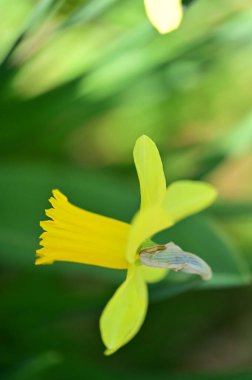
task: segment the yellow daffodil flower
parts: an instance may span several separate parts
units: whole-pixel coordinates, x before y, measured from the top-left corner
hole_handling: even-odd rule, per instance
[[[50,264],[56,261],[62,261],[75,262],[117,269],[127,269],[126,279],[118,289],[106,306],[101,316],[100,327],[102,338],[106,348],[105,354],[110,355],[131,340],[139,330],[145,318],[148,302],[147,283],[159,281],[166,275],[168,269],[151,267],[152,263],[149,259],[150,251],[146,250],[143,260],[148,266],[143,265],[139,258],[144,247],[154,246],[149,239],[158,232],[172,226],[178,221],[203,209],[211,204],[216,199],[216,191],[210,184],[191,181],[179,181],[172,184],[167,188],[162,164],[157,147],[151,139],[146,136],[142,136],[137,140],[134,150],[134,159],[140,183],[141,199],[141,207],[134,217],[131,224],[129,224],[84,210],[72,205],[64,195],[58,190],[53,190],[53,196],[49,200],[52,205],[52,209],[46,210],[46,214],[51,220],[41,222],[41,226],[45,231],[41,236],[41,242],[42,248],[37,251],[36,264]],[[156,256],[156,261],[165,255],[163,251]],[[183,266],[174,270],[189,269]],[[167,246],[158,246],[165,250]],[[204,276],[209,278],[209,272]],[[197,273],[196,270],[189,273]]]
[[[144,0],[145,7],[147,15],[149,19],[153,25],[161,34],[165,34],[177,29],[181,22],[183,15],[182,0]]]

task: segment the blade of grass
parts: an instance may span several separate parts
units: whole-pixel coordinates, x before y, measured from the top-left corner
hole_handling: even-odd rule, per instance
[[[19,36],[16,39],[4,57],[0,65],[0,70],[2,71],[8,67],[10,60],[17,48],[26,37],[28,33],[29,33],[36,27],[52,12],[54,13],[62,3],[64,1],[52,0],[41,0],[34,9],[30,16],[26,21],[24,25],[23,29]]]
[[[97,17],[101,14],[110,9],[110,7],[114,5],[117,1],[118,0],[91,0],[88,4],[84,4],[86,5],[80,7],[75,11],[65,20],[59,25],[57,29],[61,30],[74,26],[78,24],[84,24],[91,21]]]

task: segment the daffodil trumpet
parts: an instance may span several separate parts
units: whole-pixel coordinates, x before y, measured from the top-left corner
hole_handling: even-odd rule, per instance
[[[49,200],[52,206],[45,214],[51,219],[40,223],[43,230],[40,243],[42,247],[37,252],[36,264],[51,264],[58,261],[74,262],[116,269],[127,269],[127,275],[125,281],[121,284],[105,307],[100,319],[100,327],[102,339],[106,347],[105,355],[110,355],[130,341],[138,332],[144,321],[148,305],[148,297],[147,284],[161,281],[167,274],[168,269],[201,275],[204,280],[211,278],[211,269],[202,259],[195,255],[185,252],[173,243],[169,243],[165,245],[156,245],[150,239],[155,234],[172,226],[178,221],[202,210],[210,205],[216,199],[216,190],[209,183],[192,181],[178,181],[173,183],[167,188],[161,159],[157,147],[151,139],[143,135],[136,142],[133,154],[140,184],[141,200],[141,206],[130,224],[90,212],[77,207],[70,203],[65,195],[58,190],[53,190],[53,196]]]

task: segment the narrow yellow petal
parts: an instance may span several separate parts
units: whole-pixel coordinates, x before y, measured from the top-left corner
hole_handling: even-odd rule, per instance
[[[174,30],[178,27],[181,22],[183,15],[182,0],[144,0],[145,7],[147,15],[149,19],[155,28],[162,34],[168,33]]]
[[[105,352],[106,355],[110,355],[127,343],[136,335],[143,323],[147,311],[148,299],[147,286],[138,267],[132,266],[129,270],[126,280],[123,283],[117,290],[106,306],[101,316],[100,323],[100,327],[102,339],[107,349]]]
[[[41,226],[45,231],[41,236],[41,242],[42,248],[37,251],[37,255],[36,264],[48,264],[57,261],[62,261],[75,262],[112,268],[121,269],[127,268],[128,264],[125,258],[125,253],[129,231],[129,225],[125,223],[93,213],[84,210],[72,205],[60,191],[54,189],[53,196],[49,200],[53,207],[45,212],[52,220],[41,222]]]
[[[212,204],[215,200],[217,196],[217,193],[214,187],[208,183],[192,181],[178,181],[173,183],[168,187],[163,205],[164,208],[168,214],[171,219],[174,223],[184,218],[200,211],[206,208]]]
[[[134,149],[134,160],[138,175],[140,185],[141,197],[141,209],[152,206],[156,203],[161,203],[165,196],[166,190],[166,182],[164,174],[162,162],[160,157],[159,152],[154,142],[147,136],[143,135],[136,142]]]
[[[159,268],[154,268],[148,267],[144,265],[141,265],[140,268],[143,277],[145,281],[149,283],[153,283],[158,282],[165,278],[168,272],[168,270],[167,269]]]
[[[146,240],[152,237],[154,234],[171,226],[173,223],[165,209],[158,205],[153,206],[142,210],[136,214],[133,220],[129,235],[126,253],[126,257],[129,263],[135,262],[137,251],[141,244]]]

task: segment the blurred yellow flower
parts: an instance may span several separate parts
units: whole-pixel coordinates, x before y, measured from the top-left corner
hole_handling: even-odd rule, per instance
[[[140,183],[141,199],[141,207],[134,217],[131,224],[126,223],[89,212],[72,205],[64,195],[58,190],[53,190],[53,196],[49,200],[53,207],[45,212],[52,220],[41,222],[41,226],[45,231],[41,236],[41,242],[42,248],[37,251],[36,264],[50,264],[56,261],[64,261],[75,262],[117,269],[127,269],[127,277],[106,306],[101,316],[100,323],[101,335],[106,348],[105,354],[110,355],[131,340],[139,330],[144,320],[148,304],[147,282],[154,282],[159,281],[167,274],[167,269],[154,268],[143,265],[139,259],[140,248],[153,245],[148,239],[156,233],[173,225],[183,218],[200,211],[211,204],[216,199],[216,191],[211,185],[202,182],[186,181],[179,181],[172,184],[167,188],[161,160],[156,146],[152,140],[146,136],[142,136],[137,140],[134,150],[134,159]]]
[[[183,15],[182,0],[144,0],[145,7],[147,15],[149,19],[153,25],[161,34],[165,34],[177,29],[181,22]]]

